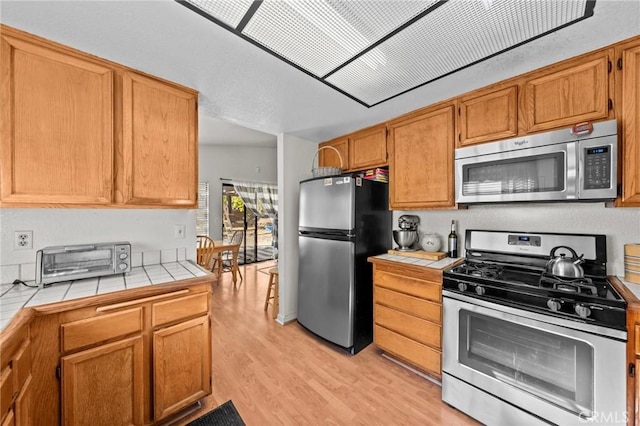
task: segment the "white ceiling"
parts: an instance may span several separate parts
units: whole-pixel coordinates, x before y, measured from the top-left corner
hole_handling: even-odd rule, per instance
[[[137,1],[1,1],[0,6],[0,22],[128,66],[199,90],[200,134],[202,143],[234,144],[275,144],[275,135],[285,132],[316,143],[365,127],[497,81],[640,34],[640,2],[636,0],[597,0],[593,17],[448,76],[373,107],[367,108],[171,0]]]

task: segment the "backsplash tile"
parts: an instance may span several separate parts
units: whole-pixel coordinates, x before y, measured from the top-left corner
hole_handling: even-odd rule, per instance
[[[36,264],[34,263],[28,263],[24,264],[20,264],[20,279],[23,281],[33,281],[35,280],[36,268]]]
[[[142,262],[143,256],[142,252],[133,252],[131,255],[131,264],[132,268],[134,268],[142,266]]]
[[[164,263],[177,262],[177,249],[169,249],[165,250],[161,250],[161,263]]]
[[[20,278],[20,265],[5,265],[0,267],[0,282],[5,283],[11,283],[15,280]]]
[[[154,265],[160,264],[161,256],[161,252],[162,251],[158,250],[157,251],[153,251],[143,252],[142,261],[143,266]]]
[[[186,259],[186,248],[182,247],[184,248],[178,248],[177,251],[177,260],[180,261],[185,261]]]

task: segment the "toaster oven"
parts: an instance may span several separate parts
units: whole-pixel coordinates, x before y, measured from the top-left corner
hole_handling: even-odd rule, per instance
[[[47,247],[37,251],[36,260],[36,283],[41,287],[52,283],[124,273],[131,271],[131,246],[129,242],[115,242],[113,243],[101,243],[91,244]]]

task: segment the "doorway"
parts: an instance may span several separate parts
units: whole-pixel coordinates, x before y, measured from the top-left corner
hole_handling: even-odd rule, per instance
[[[234,232],[240,230],[245,230],[245,235],[238,256],[238,261],[241,265],[275,259],[276,257],[273,246],[273,227],[272,220],[268,218],[258,218],[249,208],[245,208],[245,205],[242,199],[236,192],[233,185],[222,183],[222,237],[224,241],[229,241]]]

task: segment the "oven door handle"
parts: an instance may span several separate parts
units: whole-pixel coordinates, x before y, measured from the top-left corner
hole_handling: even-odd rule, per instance
[[[551,327],[561,327],[572,330],[578,333],[590,333],[627,342],[627,332],[620,330],[595,325],[583,322],[568,320],[550,315],[546,315],[534,312],[525,311],[509,306],[487,301],[476,297],[468,296],[447,290],[443,290],[443,308],[446,309],[444,302],[446,298],[457,300],[475,306],[484,311],[488,310],[494,312],[494,316],[499,316],[499,313],[520,317],[522,322],[533,326],[533,321],[537,321],[547,324]]]

